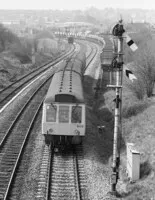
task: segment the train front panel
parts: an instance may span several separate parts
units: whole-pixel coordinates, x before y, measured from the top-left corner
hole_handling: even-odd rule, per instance
[[[43,107],[42,127],[42,134],[47,135],[52,135],[71,136],[84,136],[85,134],[86,124],[85,120],[86,122],[85,116],[86,118],[85,108],[85,104],[65,104],[56,103],[52,104],[44,104]]]

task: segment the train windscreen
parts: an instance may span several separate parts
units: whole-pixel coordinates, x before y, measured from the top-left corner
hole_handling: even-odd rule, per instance
[[[56,116],[57,110],[57,106],[53,105],[47,105],[46,108],[46,121],[49,122],[56,122]]]
[[[80,106],[72,106],[72,113],[71,122],[74,123],[81,123],[82,119],[82,107]]]
[[[59,122],[62,123],[69,123],[69,106],[59,106]]]

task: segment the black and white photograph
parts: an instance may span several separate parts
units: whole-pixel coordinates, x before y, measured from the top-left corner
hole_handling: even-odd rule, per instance
[[[39,1],[33,0],[6,0],[1,2],[0,9],[0,200],[155,200],[155,3],[150,0],[138,1],[130,0],[110,0],[106,1],[96,0],[73,1],[69,0],[64,1],[60,0],[55,1],[49,0]]]

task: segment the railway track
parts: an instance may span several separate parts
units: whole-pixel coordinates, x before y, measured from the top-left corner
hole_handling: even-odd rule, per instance
[[[1,152],[0,163],[1,161],[0,170],[0,199],[9,199],[10,190],[13,182],[13,180],[16,174],[17,169],[27,141],[36,118],[37,114],[41,108],[43,100],[51,80],[51,76],[47,78],[49,79],[43,81],[40,85],[33,93],[29,98],[26,103],[19,112],[15,119],[5,134],[1,142],[0,148]]]
[[[80,186],[79,179],[79,174],[77,161],[75,152],[74,151],[72,147],[71,151],[66,151],[58,153],[53,152],[52,163],[52,169],[51,178],[50,176],[49,180],[51,179],[49,186],[50,191],[49,192],[49,199],[57,200],[58,199],[64,199],[81,200]]]
[[[87,68],[92,61],[96,55],[98,50],[97,49],[96,45],[93,45],[93,46],[90,53],[89,53],[87,57],[88,57],[86,67]],[[86,69],[85,68],[85,70],[86,70]]]
[[[34,87],[29,91],[28,91],[22,99],[23,100],[18,103],[18,106],[15,106],[11,112],[10,111],[6,113],[5,118],[8,118],[5,120],[9,123],[4,123],[2,119],[2,122],[0,124],[0,131],[1,129],[0,134],[1,132],[0,137],[0,147],[1,147],[3,142],[5,141],[8,136],[9,135],[5,133],[11,128],[9,127],[12,127],[13,126],[15,119],[17,122],[18,118],[19,112],[28,100],[29,96],[31,96],[31,95],[35,89],[36,85],[38,88],[38,85],[48,77],[49,73],[48,71],[48,75],[44,76],[40,82],[40,78]]]
[[[86,46],[87,44],[88,50],[86,53],[86,58],[87,58],[85,70],[85,72],[87,68],[97,54],[98,49],[96,44],[92,43],[90,47],[90,44],[87,40],[85,43]],[[79,43],[82,44],[84,43],[78,40]]]
[[[55,65],[63,59],[70,55],[74,52],[75,48],[75,46],[66,54],[64,54],[58,58],[54,61],[51,62],[51,61],[34,70],[29,73],[25,75],[19,79],[2,90],[0,92],[0,109],[8,102],[23,88],[28,84],[34,79],[40,75],[44,72],[51,68],[51,67]]]
[[[39,200],[43,199],[48,200],[52,199],[53,200],[64,200],[68,199],[77,200],[83,200],[88,199],[88,196],[86,186],[86,179],[84,171],[83,154],[82,148],[80,145],[74,146],[73,146],[69,149],[67,151],[59,152],[55,152],[55,149],[51,149],[51,145],[49,147],[45,145],[44,147],[42,159],[42,163],[41,163],[38,181],[38,186],[36,194],[36,199]],[[87,68],[95,56],[96,56],[97,50],[96,46],[92,46],[87,55],[87,61],[86,68]]]
[[[1,122],[0,127],[1,132],[0,137],[0,145],[1,145],[7,136],[6,135],[8,134],[5,134],[6,130],[8,130],[10,126],[10,124],[12,124],[14,120],[14,119],[18,120],[18,113],[25,101],[27,101],[27,99],[31,94],[32,91],[30,91],[30,93],[29,91],[27,95],[26,93],[24,98],[25,100],[20,101],[18,107],[16,107],[12,110],[6,113],[5,115],[7,115],[7,122],[9,123],[5,123]],[[40,78],[39,76],[38,82],[36,80],[35,82],[37,82],[35,85],[32,86],[35,87],[37,86],[34,86],[37,85],[40,81],[42,79],[46,79],[48,76],[50,72],[51,74],[51,69],[49,72],[48,70],[46,74],[45,72],[43,77],[43,74]],[[21,94],[22,96],[22,93],[25,93],[21,91],[22,92]],[[2,107],[5,108],[5,107],[6,106]],[[33,91],[33,88],[32,89]]]
[[[79,144],[78,146],[70,147],[69,149],[65,150],[62,152],[55,152],[55,150],[50,147],[46,146],[44,146],[43,156],[42,163],[40,169],[40,174],[38,182],[38,186],[37,190],[36,199],[41,200],[41,199],[50,200],[50,199],[55,200],[61,199],[62,200],[70,199],[75,200],[82,200],[87,199],[86,184],[86,179],[84,171],[84,166],[82,154],[82,148]]]
[[[36,117],[42,106],[43,100],[48,88],[52,75],[52,71],[51,74],[46,75],[41,78],[32,89],[28,91],[25,95],[23,95],[22,99],[19,104],[19,105],[12,109],[12,113],[8,113],[8,120],[1,123],[0,127],[1,131],[0,138],[0,199],[4,200],[9,199],[18,199],[15,191],[13,194],[11,192],[13,188],[13,184],[15,179],[18,175],[17,174],[18,168],[21,161],[24,150],[26,146],[27,140],[29,138],[32,129],[35,122]],[[47,150],[48,160],[52,154]],[[50,186],[49,183],[44,188],[51,188],[51,184]],[[42,181],[45,175],[41,173]],[[48,192],[48,195],[53,195],[53,193]],[[76,164],[73,164],[73,160],[72,163],[76,168]],[[44,162],[47,162],[46,157]],[[50,173],[47,169],[47,173],[51,174]],[[77,196],[81,196],[79,195],[75,192]],[[45,171],[45,165],[43,165]],[[76,179],[79,180],[78,176]],[[74,155],[74,160],[76,160]]]

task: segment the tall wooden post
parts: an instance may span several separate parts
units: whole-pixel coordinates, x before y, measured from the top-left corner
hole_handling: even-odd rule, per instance
[[[35,50],[33,46],[32,49],[32,54],[31,52],[32,55],[32,59],[31,57],[32,61],[32,64],[35,64]]]
[[[122,64],[120,70],[120,83],[121,87],[123,83],[123,38],[121,35],[118,39],[118,50],[119,60],[118,62]],[[118,150],[118,154],[120,158],[121,140],[122,142],[122,88],[121,88],[119,92],[120,94],[120,126],[119,137]]]
[[[118,181],[119,175],[120,154],[120,150],[121,146],[120,147],[121,131],[122,127],[121,123],[121,118],[122,94],[122,90],[123,64],[123,38],[122,34],[124,33],[123,25],[121,20],[114,28],[113,31],[113,35],[116,37],[117,41],[117,49],[116,47],[117,52],[115,52],[116,56],[114,66],[111,67],[115,68],[116,74],[116,85],[109,85],[109,87],[111,87],[115,88],[116,93],[115,104],[115,110],[114,125],[114,129],[113,148],[113,158],[112,165],[111,184],[111,193],[114,195],[116,195],[116,186]]]
[[[32,44],[31,54],[32,58],[31,56],[32,62],[32,64],[35,64],[36,59],[35,58],[35,50],[34,37],[33,31],[31,29],[32,33],[32,41],[33,39]]]

